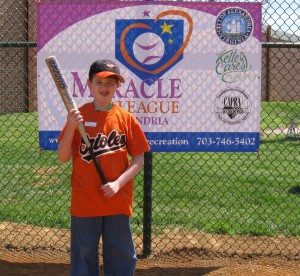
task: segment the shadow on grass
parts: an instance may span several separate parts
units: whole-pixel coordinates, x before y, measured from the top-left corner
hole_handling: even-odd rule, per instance
[[[296,185],[298,186],[295,186],[291,188],[290,189],[288,192],[288,193],[293,194],[300,196],[300,185]]]

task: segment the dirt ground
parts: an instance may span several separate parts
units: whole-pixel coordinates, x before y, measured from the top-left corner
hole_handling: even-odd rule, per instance
[[[279,237],[261,237],[239,236],[213,235],[199,232],[191,233],[184,232],[178,229],[173,229],[152,238],[152,256],[145,258],[141,256],[141,248],[142,241],[140,237],[135,236],[135,241],[137,245],[137,251],[139,255],[136,272],[136,276],[181,275],[246,275],[261,275],[300,276],[300,240],[295,238]],[[0,223],[0,276],[20,275],[25,276],[29,275],[58,276],[69,275],[69,232],[50,228],[32,227],[24,224],[6,223]]]

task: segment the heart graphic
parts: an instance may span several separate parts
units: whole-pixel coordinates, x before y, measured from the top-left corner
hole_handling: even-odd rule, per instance
[[[153,70],[149,70],[144,68],[135,62],[130,56],[126,48],[125,43],[125,38],[128,32],[133,29],[136,28],[151,29],[151,26],[144,23],[134,23],[126,27],[122,33],[120,39],[120,48],[122,55],[126,62],[135,68],[141,71],[151,74],[158,74],[170,67],[180,56],[183,52],[187,45],[191,37],[193,28],[193,23],[192,19],[189,14],[183,11],[177,10],[168,10],[170,11],[165,11],[157,15],[153,22],[156,22],[165,16],[174,15],[180,16],[184,18],[188,21],[189,27],[188,33],[183,43],[176,53],[165,63],[160,67]]]

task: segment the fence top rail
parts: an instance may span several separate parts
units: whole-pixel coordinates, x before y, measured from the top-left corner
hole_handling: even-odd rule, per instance
[[[300,48],[300,42],[293,43],[291,42],[263,42],[262,44],[262,48]],[[12,47],[37,47],[37,43],[35,42],[6,42],[0,41],[0,46],[1,48]]]
[[[0,47],[3,48],[8,48],[10,47],[12,48],[21,47],[19,48],[24,47],[37,47],[37,43],[35,42],[6,42],[0,41]]]
[[[300,42],[292,43],[294,42],[263,42],[262,45],[263,48],[300,48]]]

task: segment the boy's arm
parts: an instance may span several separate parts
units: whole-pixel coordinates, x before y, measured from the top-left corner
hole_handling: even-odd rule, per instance
[[[112,197],[113,196],[126,184],[138,174],[142,168],[144,164],[144,155],[143,153],[141,154],[133,157],[129,166],[128,167],[120,177],[116,180],[112,182],[109,182],[101,187],[104,193],[104,196],[108,197]]]
[[[65,131],[63,137],[58,146],[58,151],[57,156],[59,161],[63,163],[69,161],[72,155],[73,150],[72,147],[72,143],[75,132],[79,123],[83,121],[83,118],[81,114],[78,110],[74,109],[73,109],[68,113],[67,120]]]

